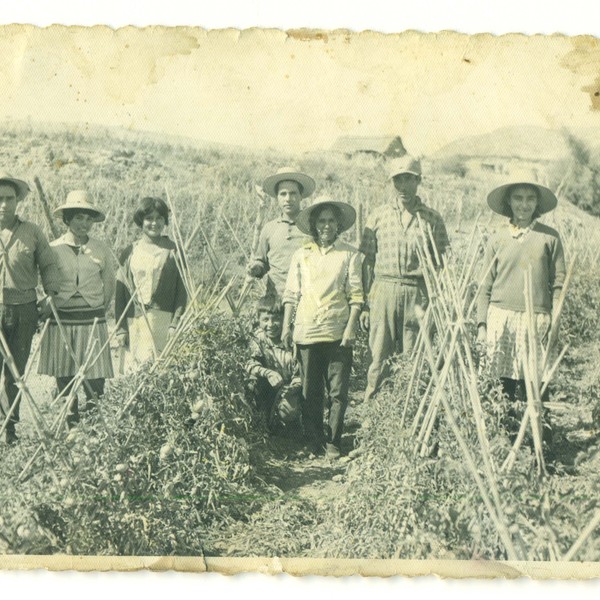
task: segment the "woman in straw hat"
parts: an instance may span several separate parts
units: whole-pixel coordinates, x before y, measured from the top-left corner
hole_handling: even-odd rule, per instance
[[[60,271],[59,291],[55,298],[56,310],[50,318],[50,324],[41,346],[38,372],[56,377],[58,390],[67,397],[71,391],[70,387],[81,366],[85,366],[85,380],[83,385],[88,403],[93,406],[98,397],[104,394],[105,378],[113,378],[113,372],[106,319],[106,311],[111,301],[115,287],[115,275],[111,250],[103,241],[90,237],[89,234],[94,224],[105,220],[105,214],[91,202],[86,190],[76,190],[69,193],[65,203],[55,210],[54,214],[61,217],[67,228],[67,233],[50,243]],[[76,389],[75,396],[67,417],[67,422],[70,427],[79,421],[79,415]]]
[[[120,266],[115,301],[115,316],[119,325],[118,340],[121,347],[129,349],[129,367],[134,370],[147,361],[156,358],[164,349],[170,336],[174,333],[187,301],[186,289],[178,265],[182,259],[175,243],[163,234],[169,219],[169,210],[166,203],[160,198],[145,197],[141,200],[132,219],[140,230],[140,238],[124,250],[119,257]],[[130,302],[131,296],[135,291],[134,301]]]
[[[302,410],[304,430],[313,453],[320,454],[326,445],[327,457],[333,459],[340,457],[344,415],[346,410],[352,358],[352,345],[363,299],[363,291],[361,275],[362,255],[353,247],[338,239],[339,235],[351,227],[356,219],[355,210],[347,203],[322,198],[298,214],[296,222],[298,229],[314,239],[295,252],[292,258],[283,299],[285,308],[282,340],[289,349],[295,341],[300,365],[304,400]],[[324,403],[326,385],[331,401],[326,436],[323,425]],[[295,311],[295,321],[292,335],[291,320]]]
[[[552,319],[565,278],[565,262],[562,244],[558,232],[539,222],[537,217],[554,209],[558,200],[551,190],[537,183],[531,183],[536,179],[523,177],[494,189],[487,197],[488,206],[495,212],[509,218],[509,224],[488,240],[483,267],[484,275],[478,297],[477,313],[478,323],[478,342],[487,346],[491,375],[500,378],[505,393],[509,401],[509,419],[514,420],[509,431],[514,438],[515,420],[520,418],[514,405],[520,391],[524,386],[524,361],[527,355],[528,334],[525,292],[525,276],[528,271],[531,275],[533,309],[535,316],[538,376],[541,381],[544,375],[541,371]]]

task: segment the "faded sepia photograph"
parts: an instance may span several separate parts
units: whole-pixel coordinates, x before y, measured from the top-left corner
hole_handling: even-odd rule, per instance
[[[5,567],[58,566],[65,556],[82,558],[76,568],[128,568],[378,575],[439,573],[444,576],[597,576],[600,557],[600,370],[600,305],[598,217],[600,213],[600,47],[593,37],[317,30],[67,27],[13,26],[0,27],[0,123],[0,226],[2,294],[0,305],[0,561]]]

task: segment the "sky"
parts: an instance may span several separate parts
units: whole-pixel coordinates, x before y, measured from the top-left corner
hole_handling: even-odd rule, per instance
[[[126,29],[57,27],[46,29],[8,27],[0,33],[0,118],[76,124],[90,123],[187,136],[197,139],[259,149],[268,147],[301,152],[330,147],[339,135],[400,135],[411,153],[428,155],[453,140],[507,126],[575,127],[600,125],[600,71],[600,43],[594,38],[503,36],[484,35],[473,37],[455,33],[421,34],[413,31],[397,35],[332,33],[291,35],[278,30],[215,31],[193,28]]]

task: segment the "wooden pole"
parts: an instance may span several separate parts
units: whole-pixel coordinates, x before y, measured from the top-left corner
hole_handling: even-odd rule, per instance
[[[35,187],[38,193],[38,197],[43,209],[44,214],[54,239],[58,238],[60,235],[60,231],[55,222],[52,216],[47,198],[42,186],[40,179],[35,175],[34,180]]]

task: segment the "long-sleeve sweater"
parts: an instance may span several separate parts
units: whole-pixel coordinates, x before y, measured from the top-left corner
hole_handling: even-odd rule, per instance
[[[526,311],[524,287],[526,271],[531,267],[534,313],[551,313],[564,283],[566,269],[562,244],[557,231],[536,221],[527,232],[519,236],[514,236],[510,226],[503,229],[490,238],[485,253],[482,271],[483,278],[477,301],[477,319],[479,324],[486,324],[489,304],[493,304],[501,308],[521,312]]]
[[[177,263],[176,254],[178,250],[176,244],[166,236],[160,239],[159,246],[167,251],[158,279],[153,284],[149,301],[146,308],[153,308],[172,313],[172,325],[176,324],[183,313],[187,300],[187,293]],[[127,319],[144,314],[137,298],[129,305],[130,298],[135,285],[131,269],[131,259],[137,244],[133,244],[126,248],[119,257],[120,266],[116,283],[115,306],[115,316],[118,322],[128,305],[126,317],[121,321],[120,330],[128,331]]]

